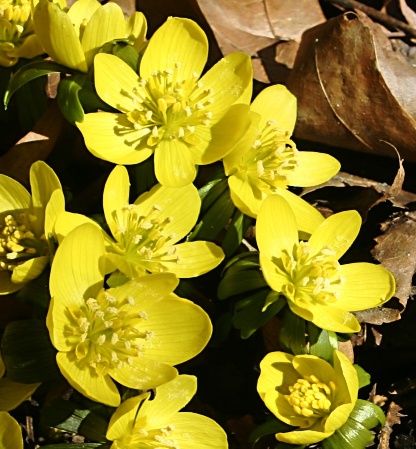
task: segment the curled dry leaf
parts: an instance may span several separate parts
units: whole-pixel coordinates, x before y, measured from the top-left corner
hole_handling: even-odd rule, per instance
[[[325,21],[325,17],[323,13],[318,0],[244,0],[197,0],[200,8],[205,16],[212,29],[221,49],[224,54],[239,50],[245,51],[253,56],[254,78],[264,82],[282,82],[288,74],[287,69],[292,67],[302,33],[309,28]]]
[[[405,307],[409,296],[411,295],[412,281],[413,276],[416,271],[416,212],[407,212],[386,225],[387,229],[384,234],[376,238],[377,245],[373,248],[372,253],[375,259],[376,259],[392,272],[395,277],[397,286],[395,295],[399,300],[401,304]]]
[[[393,426],[400,423],[400,417],[406,416],[399,412],[403,409],[397,404],[391,402],[389,406],[388,411],[386,417],[386,422],[383,428],[380,433],[379,438],[379,442],[378,449],[390,449],[389,439],[390,441],[390,436],[393,430]]]
[[[401,157],[410,161],[416,161],[416,69],[410,66],[402,55],[394,53],[390,44],[379,25],[372,22],[363,12],[346,13],[312,29],[304,33],[294,67],[288,79],[287,86],[298,98],[298,119],[295,131],[295,137],[345,148],[394,157],[395,153],[390,145],[396,147]]]

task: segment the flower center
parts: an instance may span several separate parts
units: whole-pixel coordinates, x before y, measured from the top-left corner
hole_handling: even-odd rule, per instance
[[[147,313],[136,306],[134,298],[128,296],[121,302],[102,289],[96,298],[89,298],[82,307],[70,311],[70,324],[66,330],[69,344],[73,346],[73,350],[78,361],[83,361],[88,364],[93,372],[102,375],[107,374],[109,370],[123,367],[124,364],[132,364],[134,358],[142,355],[145,349],[146,341],[151,340],[154,336],[153,332],[146,330],[141,331],[136,326],[148,318]]]
[[[17,62],[17,58],[9,57],[7,53],[12,51],[15,49],[15,45],[20,43],[26,35],[33,33],[33,27],[31,19],[31,6],[29,0],[0,0],[0,65],[6,66],[10,66]]]
[[[38,239],[32,231],[32,224],[37,220],[36,216],[29,213],[20,213],[17,219],[14,215],[8,214],[3,217],[0,216],[0,270],[8,270],[13,271],[15,267],[32,258],[47,254],[48,248],[44,233]]]
[[[284,250],[279,258],[273,258],[277,271],[285,275],[289,282],[282,287],[282,293],[288,298],[294,300],[302,299],[319,301],[324,302],[335,302],[339,294],[339,288],[344,280],[340,275],[340,265],[336,257],[336,252],[327,246],[313,256],[308,242],[300,242],[295,246],[292,255]]]
[[[132,434],[125,437],[120,441],[117,441],[117,448],[122,449],[147,449],[151,448],[158,449],[180,449],[179,444],[171,438],[171,435],[175,429],[173,425],[169,425],[158,429],[146,430],[141,428],[139,429],[134,429]]]
[[[203,89],[203,83],[198,80],[199,76],[195,73],[190,78],[183,80],[179,78],[179,71],[180,63],[175,63],[173,69],[168,69],[153,72],[148,79],[141,79],[137,88],[133,90],[132,98],[134,106],[133,110],[127,113],[127,117],[139,134],[139,140],[145,138],[148,146],[152,147],[156,145],[163,139],[168,139],[172,140],[179,139],[189,145],[195,145],[199,143],[200,139],[195,131],[198,126],[209,126],[213,115],[211,108],[213,101],[213,89]]]
[[[318,418],[329,413],[331,406],[331,399],[335,389],[335,385],[331,380],[329,383],[329,387],[327,384],[320,382],[316,376],[312,375],[297,380],[297,381],[294,385],[289,387],[290,394],[284,396],[297,414],[306,417],[314,417]]]
[[[297,165],[297,150],[295,145],[289,138],[289,133],[277,128],[274,121],[268,121],[263,130],[258,130],[258,136],[252,145],[251,149],[245,154],[240,163],[239,170],[244,172],[263,190],[269,193],[273,192],[273,187],[287,187],[286,181],[288,173],[295,169]],[[259,184],[258,180],[262,180]]]
[[[140,214],[139,207],[135,205],[127,205],[121,211],[122,215],[115,237],[118,243],[114,247],[117,252],[127,256],[129,260],[144,271],[150,267],[152,272],[161,272],[166,271],[163,266],[155,258],[165,256],[163,260],[178,261],[179,257],[175,253],[176,248],[171,246],[162,254],[155,254],[176,236],[173,234],[168,235],[165,230],[165,226],[173,222],[173,217],[160,218],[160,214],[163,208],[155,204],[149,214],[145,215]]]

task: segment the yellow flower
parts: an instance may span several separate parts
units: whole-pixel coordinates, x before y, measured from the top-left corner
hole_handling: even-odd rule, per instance
[[[10,67],[16,64],[19,58],[32,58],[43,53],[43,48],[35,36],[32,21],[31,0],[0,0],[0,66],[6,67]]]
[[[3,377],[5,373],[5,367],[0,353],[0,412],[11,411],[31,396],[40,384],[41,383],[30,384],[26,384],[15,382],[5,377]],[[0,438],[0,449],[2,448],[1,443],[1,435]],[[16,447],[14,446],[5,446],[8,447]]]
[[[393,275],[382,266],[369,263],[354,263],[342,265],[337,261],[349,248],[358,234],[362,220],[356,211],[346,211],[335,214],[326,219],[313,233],[307,242],[298,240],[298,231],[294,214],[286,200],[279,195],[271,195],[264,202],[258,215],[256,231],[257,241],[260,253],[260,265],[266,281],[273,290],[285,296],[291,310],[297,315],[323,329],[338,332],[357,332],[361,327],[351,311],[358,311],[382,305],[393,296],[395,289],[395,281]],[[275,300],[276,295],[270,295],[271,300]]]
[[[313,355],[299,355],[295,356],[281,352],[274,352],[267,354],[260,364],[261,371],[257,386],[258,393],[269,410],[280,420],[299,429],[275,435],[277,440],[291,444],[304,445],[316,443],[330,436],[346,422],[356,403],[358,396],[358,376],[356,370],[345,355],[338,351],[334,351],[333,358],[333,365]]]
[[[180,375],[173,380],[157,388],[155,397],[151,401],[149,392],[126,400],[117,408],[110,421],[106,439],[113,441],[111,449],[162,448],[201,449],[209,448],[216,449],[224,449],[228,448],[226,435],[222,428],[214,421],[207,417],[189,412],[179,412],[191,399],[196,391],[196,377],[187,375]]]
[[[203,30],[192,20],[181,18],[171,18],[158,29],[150,40],[140,64],[140,77],[118,57],[106,54],[97,55],[94,62],[96,90],[101,99],[121,113],[98,112],[86,115],[84,121],[77,124],[84,137],[87,148],[97,157],[119,164],[137,164],[149,158],[154,152],[156,177],[161,184],[172,187],[178,187],[192,183],[196,175],[196,165],[210,164],[222,158],[242,135],[248,127],[248,103],[251,95],[252,81],[252,70],[250,56],[239,52],[231,54],[222,59],[200,79],[208,55],[208,42]]]
[[[274,85],[263,90],[254,100],[250,108],[252,121],[249,130],[224,159],[224,167],[227,175],[232,199],[235,205],[244,213],[252,217],[256,217],[262,203],[267,196],[274,193],[278,193],[286,197],[290,203],[300,199],[286,190],[288,186],[306,187],[320,184],[326,181],[336,174],[340,168],[339,162],[331,156],[322,153],[298,151],[294,143],[290,138],[296,122],[296,99],[283,85]]]
[[[103,234],[97,226],[86,223],[76,228],[66,236],[57,251],[52,265],[50,281],[51,302],[47,317],[47,325],[52,343],[58,351],[57,362],[62,373],[73,387],[91,399],[112,406],[120,405],[120,395],[112,379],[127,387],[135,389],[149,389],[154,388],[176,377],[178,371],[172,366],[188,360],[198,354],[204,347],[211,336],[212,328],[209,318],[202,309],[190,301],[178,297],[172,293],[178,284],[177,277],[170,273],[145,276],[139,280],[131,281],[120,287],[104,290],[103,258],[105,254]]]
[[[96,0],[77,0],[66,13],[58,5],[47,0],[40,0],[35,8],[33,21],[36,35],[47,53],[57,62],[67,67],[86,73],[92,66],[94,57],[104,44],[115,39],[127,39],[138,51],[142,47],[147,28],[146,20],[143,14],[136,11],[129,19],[125,19],[122,9],[114,2],[109,2],[103,6]]]
[[[18,182],[7,176],[0,174],[0,295],[9,294],[22,288],[24,284],[39,276],[50,260],[51,250],[48,239],[54,234],[54,225],[57,215],[64,210],[64,198],[59,180],[53,170],[45,162],[39,161],[32,165],[30,172],[30,180],[32,195]]]
[[[17,421],[6,412],[0,411],[0,449],[23,449],[23,441],[22,434],[20,426]]]

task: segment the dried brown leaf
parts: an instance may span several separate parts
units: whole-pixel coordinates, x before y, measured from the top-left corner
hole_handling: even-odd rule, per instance
[[[377,307],[375,308],[368,309],[361,311],[355,312],[357,319],[360,323],[368,323],[376,325],[380,325],[386,323],[390,323],[399,320],[401,316],[399,310],[386,307]]]
[[[402,409],[401,407],[393,402],[391,402],[386,416],[386,422],[383,428],[380,433],[378,449],[389,449],[390,447],[389,442],[391,434],[393,430],[393,426],[400,423],[400,417],[405,416],[399,413]]]
[[[393,52],[391,45],[379,26],[374,24],[363,12],[346,13],[304,33],[294,67],[287,82],[288,88],[298,97],[298,120],[295,132],[295,137],[365,152],[390,156],[394,156],[394,151],[382,141],[388,142],[396,148],[404,159],[416,161],[416,103],[415,99],[416,85],[415,69],[408,64],[404,58]]]
[[[372,253],[375,259],[392,272],[396,280],[397,287],[395,295],[399,300],[401,304],[405,307],[409,296],[411,295],[412,281],[413,276],[416,271],[416,214],[413,212],[409,212],[402,215],[391,222],[384,234],[376,238],[377,245],[373,248]]]
[[[415,28],[416,28],[416,12],[411,9],[407,4],[405,0],[399,0],[400,8],[403,15],[408,23]]]

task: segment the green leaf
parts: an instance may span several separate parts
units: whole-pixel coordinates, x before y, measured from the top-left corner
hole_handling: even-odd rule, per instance
[[[16,382],[29,383],[43,382],[57,379],[61,377],[55,358],[56,351],[50,341],[48,331],[44,321],[38,320],[22,320],[12,322],[6,326],[2,341],[1,351],[7,372],[7,377]]]
[[[276,418],[271,418],[270,420],[260,425],[250,434],[249,441],[254,445],[258,440],[264,436],[271,434],[275,434],[281,432],[285,432],[290,431],[294,429],[293,427],[281,421]]]
[[[310,343],[310,348],[309,353],[316,356],[321,358],[331,363],[333,358],[333,351],[338,349],[338,341],[337,337],[335,333],[330,331],[320,329],[311,322],[307,322],[307,329],[309,337]]]
[[[300,317],[292,312],[288,305],[284,310],[282,327],[280,333],[280,344],[295,355],[303,354],[307,353],[305,333],[305,320]]]
[[[335,433],[322,442],[322,449],[364,449],[373,442],[374,438],[373,434],[361,424],[348,418],[348,421],[339,429],[334,432]]]
[[[140,55],[134,47],[125,40],[116,39],[106,43],[100,48],[99,53],[103,53],[112,54],[116,56],[122,60],[132,68],[137,73],[139,63],[139,59]]]
[[[232,219],[221,245],[226,257],[230,257],[237,250],[241,243],[248,228],[252,221],[252,218],[245,215],[237,209],[235,209]]]
[[[10,81],[4,97],[4,104],[6,109],[11,98],[17,90],[30,81],[50,73],[72,73],[73,71],[64,66],[51,61],[35,60],[25,65],[18,70],[16,72]]]
[[[84,111],[79,98],[79,92],[83,87],[86,78],[86,74],[78,74],[71,77],[68,77],[61,80],[58,86],[57,102],[61,111],[64,116],[71,124],[75,125],[75,122],[82,122],[84,119]]]
[[[262,289],[261,291],[241,301],[237,302],[235,307],[236,311],[232,320],[234,327],[241,330],[241,338],[246,339],[250,337],[254,332],[262,326],[280,311],[286,304],[284,297],[280,297],[279,300],[271,304],[264,312],[262,311],[265,300],[270,290],[268,289]]]
[[[356,364],[353,365],[357,372],[359,384],[359,388],[365,387],[366,386],[370,384],[371,378],[370,374],[366,372],[363,368]]]
[[[242,271],[248,269],[260,270],[259,253],[258,251],[249,251],[247,252],[241,253],[236,256],[229,261],[225,266],[222,272],[222,276],[229,275],[233,274],[238,271]]]
[[[243,293],[245,293],[256,290],[261,288],[268,287],[268,285],[263,276],[262,272],[259,270],[245,270],[241,271],[238,271],[226,276],[220,281],[217,294],[219,299],[224,299]]]
[[[386,418],[381,408],[375,404],[365,400],[358,399],[352,412],[349,418],[358,422],[368,429],[371,429],[379,425],[384,425]]]

